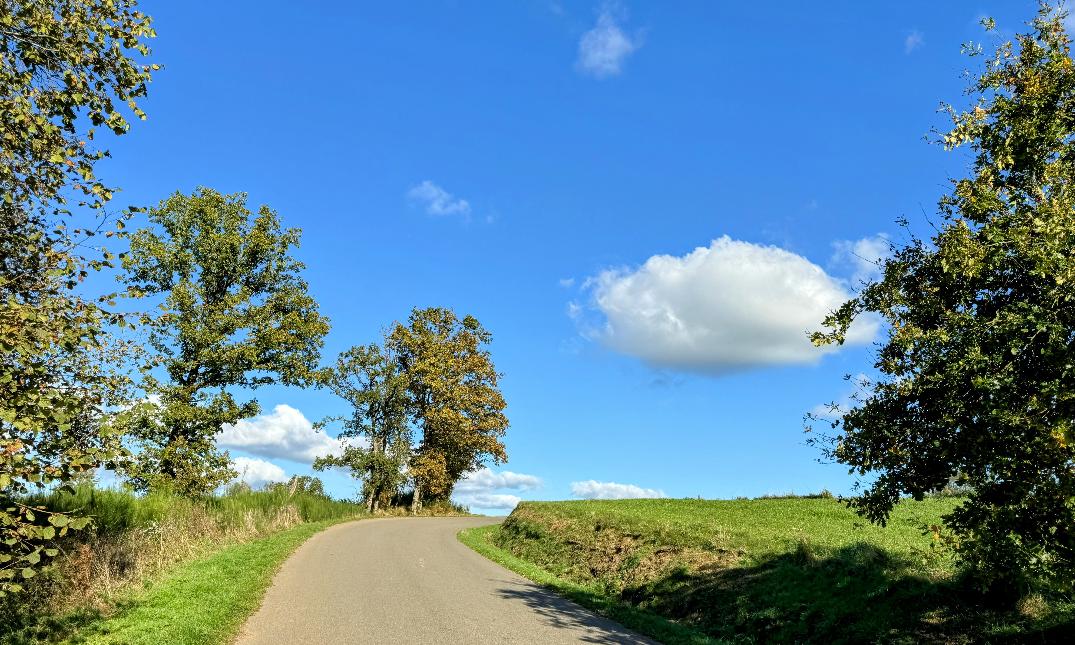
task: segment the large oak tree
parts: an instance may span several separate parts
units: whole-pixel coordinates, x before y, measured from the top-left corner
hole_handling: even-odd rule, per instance
[[[506,461],[507,455],[501,438],[507,430],[506,403],[499,389],[499,377],[487,348],[493,337],[473,316],[459,317],[447,308],[427,308],[413,310],[407,324],[398,323],[390,332],[387,343],[396,356],[406,377],[415,417],[423,435],[408,468],[415,487],[412,509],[416,512],[421,509],[424,498],[447,499],[460,478],[477,469],[489,460],[498,464]]]
[[[299,244],[299,230],[282,228],[278,214],[262,205],[255,214],[247,209],[244,194],[224,195],[205,187],[191,195],[175,194],[148,212],[151,225],[132,234],[130,252],[123,260],[126,284],[133,295],[160,298],[164,312],[156,322],[150,340],[163,368],[146,374],[147,401],[123,414],[125,427],[137,440],[138,450],[126,473],[138,488],[165,487],[187,495],[205,494],[234,477],[227,454],[216,449],[215,438],[222,426],[259,413],[257,400],[237,401],[239,392],[271,384],[304,385],[317,380],[320,349],[329,327],[301,276],[303,265],[292,257],[292,249]]]

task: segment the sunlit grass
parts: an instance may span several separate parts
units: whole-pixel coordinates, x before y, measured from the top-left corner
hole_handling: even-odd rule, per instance
[[[834,498],[787,498],[746,500],[631,500],[522,503],[501,526],[465,539],[472,545],[523,574],[592,606],[630,606],[645,613],[659,615],[720,640],[803,642],[920,642],[1030,635],[1050,639],[1071,630],[1072,604],[1060,599],[1024,603],[1035,611],[990,606],[962,576],[955,555],[934,538],[930,527],[961,502],[957,497],[901,502],[885,527],[869,523]]]

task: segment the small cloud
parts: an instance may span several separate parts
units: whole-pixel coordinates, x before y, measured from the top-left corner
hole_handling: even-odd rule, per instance
[[[905,38],[904,43],[905,54],[909,54],[918,49],[924,45],[924,35],[916,29],[910,32]]]
[[[288,480],[288,476],[282,468],[268,461],[244,457],[237,457],[232,459],[231,466],[239,474],[235,481],[243,481],[255,489],[271,482],[284,482]]]
[[[667,497],[662,490],[644,488],[631,484],[626,484],[611,482],[600,482],[593,480],[572,482],[570,486],[572,494],[577,498],[588,499],[606,499],[653,498],[662,498]]]
[[[563,288],[569,288],[575,285],[576,280],[572,277],[567,278],[563,278],[558,281],[559,286]]]
[[[891,243],[888,237],[882,233],[875,236],[856,240],[840,240],[833,243],[834,253],[830,261],[830,265],[840,268],[850,268],[852,272],[850,279],[852,287],[860,287],[866,283],[878,280],[881,276],[885,260],[892,256]]]
[[[225,425],[217,437],[217,444],[225,448],[235,448],[256,455],[272,458],[286,459],[303,463],[311,463],[318,457],[341,454],[345,442],[329,436],[321,430],[314,428],[312,423],[298,410],[285,404],[276,405],[271,413],[240,421],[233,425]]]
[[[511,510],[522,501],[518,496],[507,494],[496,494],[480,493],[466,496],[460,496],[456,498],[457,502],[472,509],[507,510]]]
[[[440,216],[447,215],[469,215],[471,208],[467,200],[456,197],[431,181],[426,180],[408,190],[407,196],[411,201],[424,207],[427,214]]]
[[[541,479],[535,476],[507,471],[496,472],[486,468],[467,474],[457,485],[455,490],[459,492],[465,492],[484,491],[501,489],[522,490],[529,490],[540,488],[542,484]]]
[[[838,421],[852,409],[858,407],[867,397],[872,383],[869,377],[862,372],[848,378],[852,385],[850,389],[839,400],[816,405],[810,410],[807,416],[809,420],[814,420],[823,422],[834,423]]]
[[[531,475],[504,471],[496,472],[486,467],[465,476],[456,486],[452,496],[455,502],[472,508],[495,510],[511,510],[522,500],[517,495],[494,492],[505,490],[523,491],[536,489],[542,486],[541,478]]]
[[[628,56],[641,47],[641,39],[637,36],[633,38],[627,35],[619,26],[619,18],[624,12],[615,4],[610,2],[602,5],[598,14],[597,24],[583,35],[579,43],[577,65],[578,69],[597,78],[603,78],[620,74],[623,63]]]

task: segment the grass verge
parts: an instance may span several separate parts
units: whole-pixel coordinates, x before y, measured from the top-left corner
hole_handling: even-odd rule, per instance
[[[634,616],[657,616],[718,641],[846,643],[869,642],[1070,642],[1075,624],[1075,603],[1071,597],[1028,594],[1015,606],[981,595],[961,572],[951,551],[932,537],[931,527],[962,500],[943,497],[899,504],[886,527],[869,524],[836,499],[791,497],[749,500],[636,500],[521,503],[500,526],[463,535],[463,541],[500,563],[622,623],[665,642],[699,642],[688,632],[658,634]]]
[[[480,554],[536,583],[548,588],[580,605],[609,618],[632,630],[670,645],[701,645],[715,642],[702,633],[688,627],[677,624],[655,614],[641,610],[603,594],[594,589],[562,579],[494,544],[491,539],[499,527],[492,525],[463,530],[457,535],[460,541]]]
[[[175,645],[221,645],[231,642],[247,617],[255,611],[278,568],[294,550],[312,535],[343,520],[325,520],[302,524],[261,539],[228,547],[209,556],[176,566],[167,574],[144,590],[121,597],[109,615],[88,611],[75,612],[49,621],[33,630],[11,635],[2,642],[9,644],[43,642],[94,645],[156,645],[160,643]]]

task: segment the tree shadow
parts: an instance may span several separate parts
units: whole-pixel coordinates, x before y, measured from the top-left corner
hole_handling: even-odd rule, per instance
[[[992,607],[960,579],[933,580],[922,574],[922,563],[896,557],[864,541],[821,553],[802,542],[796,550],[747,566],[712,565],[695,571],[682,566],[648,583],[624,589],[618,596],[621,601],[696,628],[717,639],[769,642],[814,642],[835,643],[889,642],[1073,642],[1071,616],[1054,616],[1052,620],[1029,620],[1009,610]],[[1004,624],[1012,628],[1010,637],[1005,635]]]
[[[528,583],[519,583],[508,580],[492,580],[501,585],[497,592],[502,598],[519,600],[538,613],[547,624],[555,628],[575,632],[581,642],[610,644],[619,643],[635,643],[656,644],[654,641],[634,633],[613,621],[598,615],[568,599],[536,584]]]

